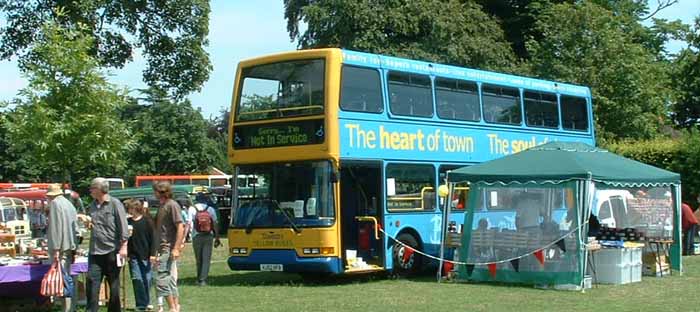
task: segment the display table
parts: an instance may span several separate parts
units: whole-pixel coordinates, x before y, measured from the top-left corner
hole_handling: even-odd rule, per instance
[[[661,269],[658,270],[659,276],[663,278],[662,257],[668,260],[669,256],[669,251],[672,244],[674,240],[660,239],[651,239],[647,241],[647,242],[651,250],[655,252],[656,258],[656,264],[658,264]],[[672,270],[669,268],[669,274],[673,275],[672,274]]]
[[[50,264],[27,264],[23,265],[16,265],[0,266],[0,297],[38,297],[42,279],[50,267]],[[87,258],[82,258],[77,258],[75,263],[71,267],[71,275],[77,275],[88,271]]]

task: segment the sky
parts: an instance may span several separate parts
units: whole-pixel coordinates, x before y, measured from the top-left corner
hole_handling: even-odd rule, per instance
[[[217,117],[222,109],[227,109],[230,105],[236,67],[239,61],[252,57],[296,49],[296,43],[291,42],[287,33],[282,0],[261,0],[257,1],[229,0],[211,0],[209,44],[207,48],[213,68],[208,81],[204,84],[200,92],[191,94],[189,98],[194,106],[201,109],[205,118]],[[11,100],[27,83],[18,69],[16,59],[8,61],[0,61],[0,101]],[[121,69],[109,70],[110,81],[121,86],[125,86],[132,91],[146,86],[141,79],[146,60],[137,52],[133,61]],[[670,19],[680,19],[687,24],[691,24],[694,17],[700,14],[700,0],[679,0],[679,3],[660,12],[656,17]],[[673,52],[685,47],[683,42],[672,42],[666,47]],[[652,0],[652,4],[657,2]]]

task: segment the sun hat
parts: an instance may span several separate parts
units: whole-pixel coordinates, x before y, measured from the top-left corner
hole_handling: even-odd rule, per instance
[[[50,184],[48,187],[47,191],[46,196],[58,196],[63,194],[63,192],[59,184]]]

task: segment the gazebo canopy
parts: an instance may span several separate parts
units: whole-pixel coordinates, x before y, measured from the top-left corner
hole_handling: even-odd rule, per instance
[[[490,183],[500,182],[504,183],[538,181],[559,181],[573,179],[590,179],[608,184],[619,186],[652,186],[680,184],[680,175],[676,173],[650,166],[583,143],[573,142],[553,142],[531,148],[525,151],[477,165],[457,169],[448,173],[448,182],[479,181]]]

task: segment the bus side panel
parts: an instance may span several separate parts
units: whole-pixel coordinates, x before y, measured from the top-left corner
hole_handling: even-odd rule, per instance
[[[459,161],[479,163],[519,152],[531,147],[554,141],[560,141],[581,142],[593,145],[592,137],[570,135],[565,133],[547,132],[535,132],[522,129],[486,129],[482,127],[468,127],[446,124],[438,126],[415,122],[408,123],[402,122],[387,122],[379,120],[356,120],[340,118],[340,135],[341,157],[347,157],[357,159],[427,160],[438,162],[450,162]]]

